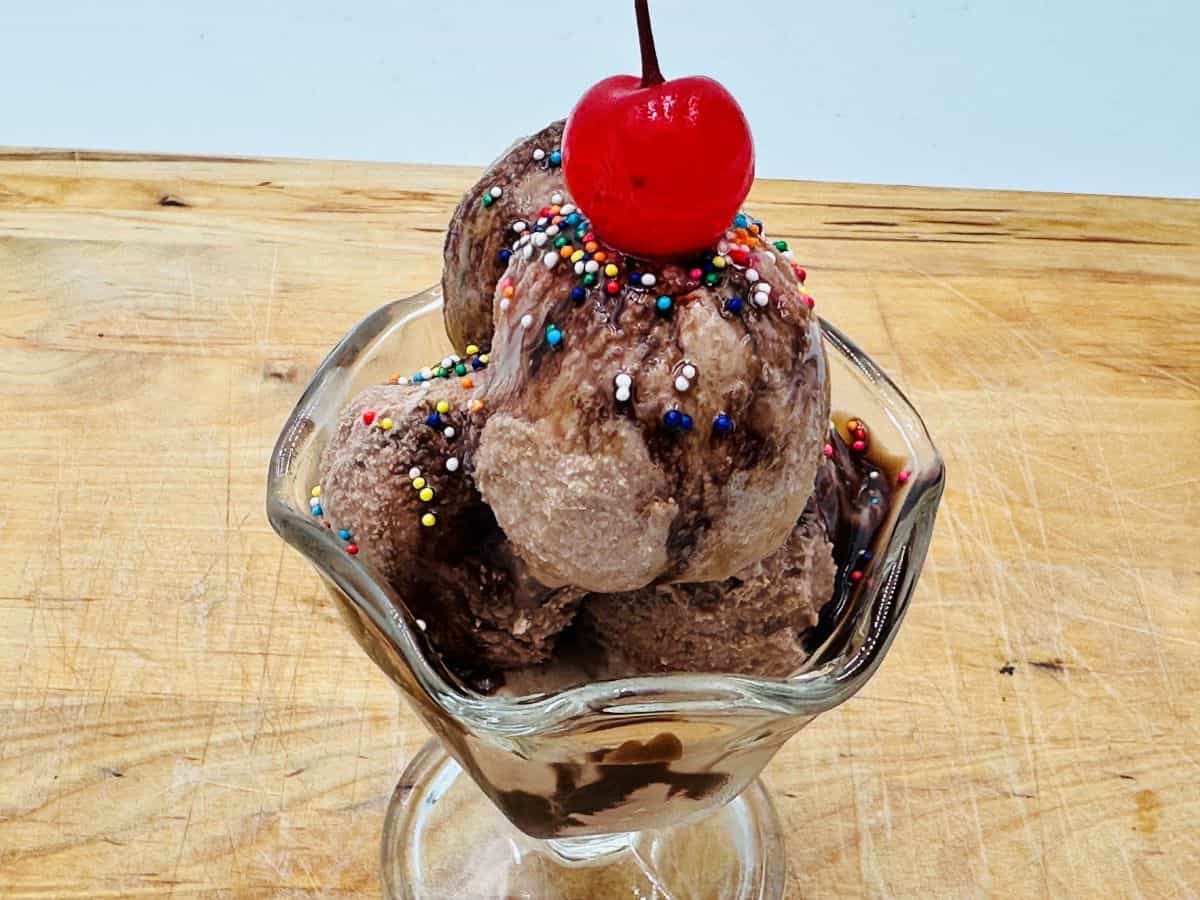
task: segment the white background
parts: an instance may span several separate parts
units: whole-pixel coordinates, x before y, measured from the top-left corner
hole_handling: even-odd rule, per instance
[[[651,0],[661,58],[667,75],[711,74],[740,99],[754,128],[762,176],[1200,197],[1200,2],[1193,0],[768,0]],[[268,3],[252,0],[63,2],[0,0],[0,144],[218,154],[253,154],[483,164],[512,140],[567,112],[583,89],[605,75],[638,68],[631,0],[515,0],[511,2],[338,0]]]

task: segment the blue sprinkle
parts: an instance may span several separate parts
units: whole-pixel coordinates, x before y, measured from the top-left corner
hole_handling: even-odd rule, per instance
[[[549,162],[551,166],[557,166],[561,165],[562,159],[562,155],[560,151],[556,150],[549,155]]]
[[[726,434],[731,431],[733,427],[733,423],[729,416],[723,413],[719,413],[715,418],[713,426],[715,431],[720,434]]]
[[[693,421],[690,415],[684,414],[681,416],[680,427],[685,431],[690,431],[693,426]]]
[[[482,361],[477,358],[473,358],[471,361],[472,368],[476,370],[484,367],[485,365]]]
[[[511,257],[511,250],[507,249],[501,249],[498,254],[499,263],[506,264]]]
[[[866,550],[861,552],[860,556],[863,561],[870,561],[873,557],[873,552]]]
[[[345,541],[349,541],[351,537],[351,532],[345,529],[341,529],[338,533],[339,538]]]
[[[432,428],[437,428],[441,426],[441,416],[436,411],[428,415],[425,420],[426,425]]]
[[[585,299],[586,291],[582,286],[575,286],[571,292],[571,299],[576,302],[581,302]]]
[[[581,217],[578,212],[573,212],[566,217],[564,221],[569,226],[575,226],[581,221]]]
[[[735,216],[734,221],[735,227],[743,228],[747,228],[749,224],[749,221],[745,214],[740,213]]]
[[[726,303],[726,308],[731,314],[738,315],[742,312],[744,305],[744,301],[742,297],[738,296],[731,296]]]
[[[321,517],[323,513],[322,507],[318,505],[318,506],[311,507],[312,515],[315,517]]]
[[[875,506],[879,505],[880,501],[880,497],[872,497],[870,500],[870,505]]]
[[[641,273],[635,272],[631,272],[629,275],[629,281],[634,284],[640,284],[641,280]]]
[[[664,313],[668,312],[671,310],[673,303],[671,297],[664,295],[656,299],[656,307],[659,312]]]
[[[552,325],[547,327],[546,334],[546,338],[549,344],[553,347],[557,347],[562,341],[563,336],[561,331],[556,327]]]
[[[420,373],[415,373],[410,380],[414,383],[420,383],[424,381],[424,376]]]
[[[682,414],[678,410],[672,409],[665,412],[663,419],[664,424],[671,429],[679,428],[682,424],[683,418]]]

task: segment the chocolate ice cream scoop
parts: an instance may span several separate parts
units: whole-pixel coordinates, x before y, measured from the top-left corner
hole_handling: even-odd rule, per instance
[[[362,559],[376,567],[425,627],[443,654],[461,670],[529,665],[547,658],[560,631],[570,622],[582,592],[573,588],[547,588],[530,576],[520,558],[516,556],[475,488],[470,473],[472,447],[481,419],[471,404],[486,383],[487,371],[474,371],[469,389],[456,379],[401,385],[383,385],[365,389],[343,412],[322,457],[321,502],[330,525]]]
[[[682,671],[742,673],[781,678],[796,672],[807,655],[800,636],[818,622],[818,612],[833,594],[835,570],[832,548],[812,500],[784,545],[773,553],[723,581],[658,585],[631,592],[588,596],[580,613],[581,628],[610,653],[612,667],[633,672]]]
[[[445,303],[444,314],[447,333],[460,354],[471,343],[487,342],[492,332],[492,300],[496,282],[506,267],[509,242],[517,236],[509,230],[512,223],[521,220],[544,204],[555,191],[564,192],[560,148],[565,121],[559,120],[515,144],[487,169],[477,183],[467,191],[451,218],[443,250],[444,262],[442,282]]]
[[[480,433],[475,465],[480,492],[530,571],[546,585],[571,585],[606,593],[635,590],[656,582],[725,580],[770,554],[786,541],[811,491],[829,415],[829,390],[818,322],[784,248],[765,241],[759,224],[743,219],[707,257],[684,263],[649,263],[619,256],[591,233],[583,213],[568,203],[552,203],[513,244],[513,257],[495,292],[491,377],[483,396],[490,414]]]

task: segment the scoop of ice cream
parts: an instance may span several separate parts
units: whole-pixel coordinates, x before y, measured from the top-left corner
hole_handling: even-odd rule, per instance
[[[344,410],[323,454],[321,484],[324,514],[334,532],[390,583],[414,616],[423,621],[434,643],[449,660],[463,669],[522,666],[542,661],[550,654],[558,634],[570,622],[582,592],[572,588],[548,588],[537,581],[514,553],[476,489],[471,476],[472,450],[482,411],[471,407],[487,381],[487,370],[474,372],[468,389],[457,379],[367,388]]]
[[[477,183],[467,191],[451,218],[443,250],[444,263],[442,281],[445,302],[444,317],[448,335],[459,353],[464,353],[467,345],[487,341],[492,332],[492,301],[496,283],[508,263],[502,256],[513,236],[508,227],[542,205],[563,183],[560,148],[565,121],[559,120],[515,144],[487,169]]]
[[[741,673],[783,678],[797,671],[807,655],[800,636],[817,622],[820,609],[832,597],[835,569],[832,548],[813,501],[809,503],[785,544],[775,552],[723,581],[658,585],[631,592],[588,596],[580,613],[582,627],[608,651],[614,665],[632,672],[681,671]]]
[[[829,392],[818,323],[784,248],[767,242],[754,222],[732,228],[712,254],[693,262],[652,264],[620,256],[592,234],[584,216],[565,199],[536,214],[512,246],[512,258],[494,293],[491,379],[484,393],[489,416],[481,430],[475,465],[479,489],[514,547],[540,582],[608,593],[635,590],[653,582],[722,581],[775,551],[788,537],[811,491],[829,414]]]

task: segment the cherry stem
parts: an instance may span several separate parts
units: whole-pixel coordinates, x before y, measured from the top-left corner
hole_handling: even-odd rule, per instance
[[[665,79],[660,68],[655,47],[648,5],[648,0],[635,0],[635,6],[642,61],[642,76],[641,87],[645,88],[664,83]]]

